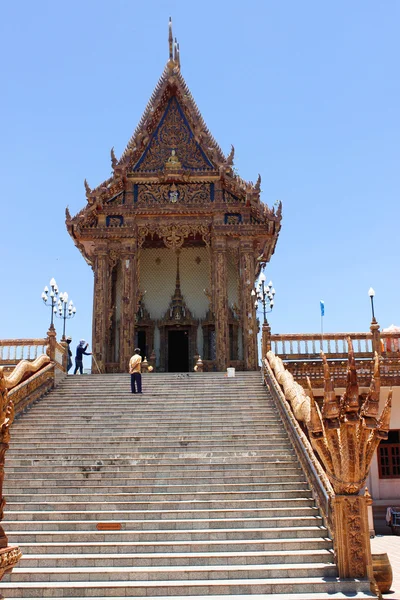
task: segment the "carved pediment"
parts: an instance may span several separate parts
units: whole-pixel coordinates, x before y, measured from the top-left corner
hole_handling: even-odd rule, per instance
[[[144,151],[132,171],[145,173],[152,172],[179,170],[185,171],[189,170],[212,171],[216,169],[199,144],[194,138],[194,134],[186,118],[183,110],[176,96],[172,96],[169,100],[162,116]]]

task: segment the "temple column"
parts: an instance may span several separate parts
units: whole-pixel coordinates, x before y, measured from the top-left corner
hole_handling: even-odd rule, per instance
[[[121,260],[122,284],[121,310],[120,329],[120,350],[119,354],[120,372],[127,372],[129,360],[133,353],[134,347],[134,338],[135,318],[137,311],[137,255],[133,248],[128,247],[122,254]]]
[[[227,276],[227,265],[226,242],[225,238],[215,238],[213,246],[212,264],[213,276],[213,290],[215,321],[216,343],[216,355],[217,369],[222,372],[227,368],[229,357],[229,338],[228,315],[228,299]]]
[[[108,252],[106,247],[97,250],[95,257],[94,267],[94,284],[93,307],[92,334],[92,351],[96,362],[92,359],[92,372],[97,373],[96,361],[103,374],[105,372],[105,368],[107,352],[107,345],[109,313],[108,299],[109,295],[108,291],[109,283]]]
[[[254,287],[255,277],[254,251],[252,240],[242,240],[240,247],[240,256],[241,304],[241,308],[243,335],[243,354],[245,370],[257,370],[257,328],[253,297],[251,296],[251,292]]]

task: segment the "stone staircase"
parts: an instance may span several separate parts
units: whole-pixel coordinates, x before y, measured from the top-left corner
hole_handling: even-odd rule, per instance
[[[373,597],[366,581],[338,581],[330,540],[300,466],[259,373],[238,373],[236,378],[225,378],[223,373],[157,374],[143,375],[144,395],[131,395],[128,375],[100,375],[69,377],[12,426],[10,449],[6,456],[5,496],[7,503],[4,526],[11,543],[21,546],[23,561],[0,584],[4,598],[122,598],[203,597],[245,599],[312,600]]]

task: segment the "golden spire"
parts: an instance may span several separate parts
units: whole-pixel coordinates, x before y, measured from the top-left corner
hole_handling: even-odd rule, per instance
[[[174,60],[173,53],[173,43],[172,24],[172,19],[173,18],[169,17],[169,60],[172,61]]]
[[[167,64],[168,68],[172,71],[179,70],[180,68],[179,45],[176,38],[173,38],[172,25],[172,20],[170,16],[169,21],[169,35],[168,39],[169,43],[169,59]]]

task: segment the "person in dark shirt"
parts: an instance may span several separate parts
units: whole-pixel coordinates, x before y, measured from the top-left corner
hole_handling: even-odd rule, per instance
[[[72,352],[70,347],[71,345],[72,339],[70,336],[66,338],[66,341],[68,345],[67,350],[68,354],[67,365],[67,373],[71,368],[73,363],[72,362]]]
[[[79,344],[76,349],[75,364],[74,376],[76,374],[77,374],[79,368],[80,374],[83,374],[83,355],[89,355],[93,354],[90,352],[86,352],[86,348],[87,349],[89,344],[84,340],[80,340]]]

